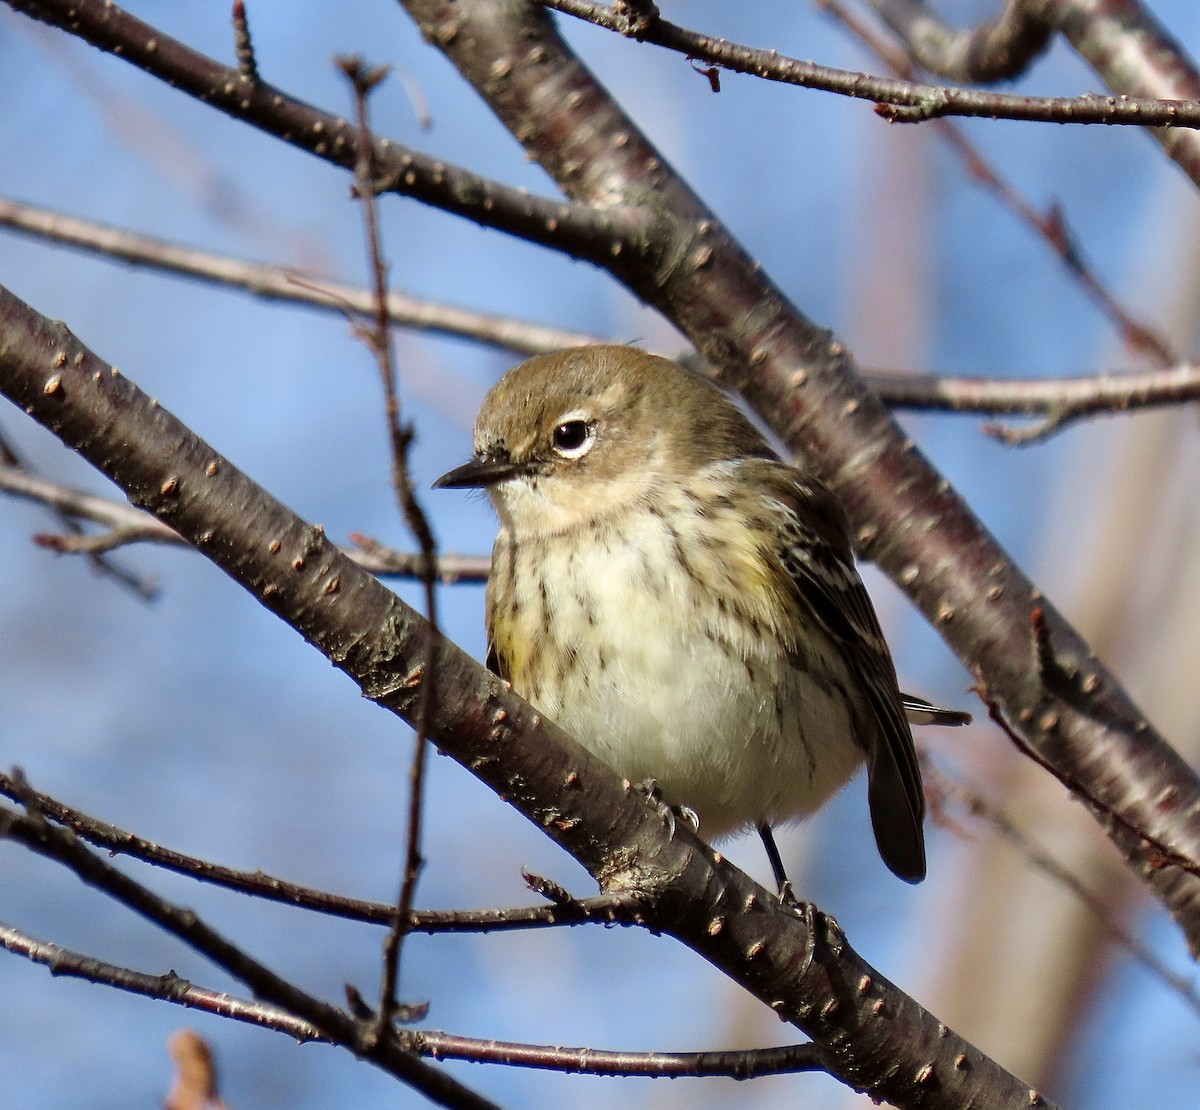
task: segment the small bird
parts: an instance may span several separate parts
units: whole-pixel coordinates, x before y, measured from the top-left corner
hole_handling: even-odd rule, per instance
[[[760,832],[781,892],[789,889],[771,827],[811,814],[866,764],[870,814],[880,855],[897,877],[917,883],[926,873],[923,831],[924,794],[908,722],[962,724],[970,717],[903,695],[873,607],[855,566],[848,522],[834,495],[813,477],[781,461],[753,425],[716,386],[669,361],[628,346],[579,347],[531,359],[507,373],[484,398],[474,429],[474,459],[438,478],[434,488],[486,488],[500,520],[487,589],[488,667],[630,782],[652,782],[662,803],[694,813],[704,834],[715,839],[753,826]]]

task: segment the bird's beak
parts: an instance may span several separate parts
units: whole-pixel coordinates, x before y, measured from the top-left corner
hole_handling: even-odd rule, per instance
[[[445,473],[432,484],[432,489],[485,488],[492,486],[528,471],[528,467],[517,464],[506,458],[475,458]]]

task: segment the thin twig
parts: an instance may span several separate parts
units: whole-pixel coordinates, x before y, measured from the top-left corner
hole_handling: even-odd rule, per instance
[[[811,1043],[764,1049],[706,1051],[702,1052],[631,1052],[553,1045],[535,1045],[458,1036],[436,1031],[419,1029],[400,1031],[401,1040],[416,1053],[438,1059],[456,1059],[590,1075],[657,1078],[704,1077],[720,1076],[745,1079],[763,1076],[825,1070],[819,1049]]]
[[[990,429],[991,434],[1027,443],[1084,417],[1173,405],[1200,399],[1200,364],[1179,363],[1158,371],[1116,373],[1058,378],[1010,379],[872,371],[866,377],[885,402],[894,409],[1049,417],[1048,425],[1014,431]],[[325,281],[279,266],[251,262],[199,251],[0,198],[0,225],[111,257],[246,290],[264,298],[306,304],[322,310],[365,316],[375,312],[375,295],[368,289]],[[599,342],[603,338],[407,296],[394,291],[388,293],[388,312],[391,323],[476,340],[529,356]],[[1158,357],[1169,352],[1165,340],[1130,316],[1086,270],[1069,248],[1062,258],[1109,311],[1131,345]],[[391,567],[362,558],[358,561],[374,572],[415,575],[416,556],[390,554],[404,565]],[[1040,230],[1056,218],[1024,210],[1024,202],[1016,196],[1010,202]],[[694,355],[680,359],[703,373]],[[982,164],[969,159],[970,172],[978,175]],[[439,576],[456,575],[456,571],[439,569]],[[469,568],[463,576],[473,580],[476,571]],[[157,534],[146,538],[165,540],[170,537]],[[7,480],[0,468],[0,487]]]
[[[0,947],[47,967],[54,976],[66,976],[109,986],[132,993],[285,1033],[300,1043],[316,1041],[331,1042],[330,1038],[315,1025],[298,1017],[285,1008],[262,1001],[241,999],[224,991],[216,991],[197,986],[169,971],[161,975],[155,975],[110,963],[35,937],[8,924],[0,923]]]
[[[86,535],[80,530],[67,535],[38,535],[35,542],[62,553],[74,553],[97,549],[103,550],[136,542],[147,542],[189,546],[185,540],[155,517],[125,502],[103,497],[48,481],[18,467],[0,464],[0,490],[21,498],[49,506],[71,518],[85,519],[105,526],[107,531],[98,536]],[[425,559],[418,553],[398,551],[366,536],[353,532],[349,538],[352,546],[339,549],[363,568],[379,576],[417,577]],[[486,581],[490,561],[487,556],[443,554],[436,559],[436,576],[445,583]]]
[[[413,425],[401,419],[395,355],[387,304],[387,265],[384,258],[377,206],[378,171],[374,161],[375,139],[369,123],[369,96],[387,75],[387,67],[367,68],[360,57],[341,57],[338,64],[352,85],[359,138],[355,172],[356,192],[362,209],[375,307],[369,326],[359,325],[356,330],[375,357],[385,396],[385,411],[391,447],[393,484],[401,512],[416,540],[422,560],[417,573],[423,587],[426,616],[435,632],[438,628],[436,601],[436,545],[431,528],[414,490],[409,467],[409,451],[414,435]],[[421,849],[424,786],[431,704],[436,696],[437,649],[431,640],[418,696],[413,758],[409,774],[409,803],[404,870],[393,922],[384,947],[384,962],[378,1014],[378,1034],[382,1040],[396,1015],[399,971],[404,939],[408,932],[418,878],[424,864]]]
[[[740,1078],[823,1070],[818,1049],[812,1043],[763,1049],[692,1052],[628,1052],[527,1044],[466,1037],[435,1030],[398,1030],[398,1039],[406,1051],[439,1060],[451,1058],[481,1063],[496,1063],[584,1074],[672,1078],[718,1076]],[[0,922],[0,947],[50,968],[53,974],[75,977],[287,1034],[300,1042],[331,1042],[317,1027],[278,1006],[196,986],[171,972],[157,976],[108,963],[33,936]]]
[[[121,567],[105,556],[108,548],[96,547],[89,550],[82,546],[79,551],[88,555],[90,564],[97,572],[114,580],[144,601],[154,601],[158,595],[158,587],[154,581],[137,575]],[[51,485],[32,473],[5,437],[0,433],[0,488],[21,494],[21,487],[43,487]],[[32,497],[50,506],[68,535],[62,538],[64,546],[57,549],[64,550],[70,542],[84,544],[87,538],[71,510],[50,500]]]
[[[0,225],[48,241],[71,246],[100,256],[194,278],[220,286],[239,288],[264,299],[301,304],[341,315],[371,316],[377,303],[372,290],[332,281],[282,265],[259,263],[191,248],[10,199],[0,198]],[[596,336],[415,297],[393,290],[387,296],[389,318],[393,324],[458,337],[506,349],[527,356],[603,341]]]
[[[1085,886],[1081,879],[1028,837],[1007,814],[990,801],[927,760],[922,760],[922,774],[927,790],[953,800],[965,808],[972,817],[988,826],[1017,850],[1030,866],[1051,878],[1077,898],[1098,921],[1111,938],[1177,995],[1200,1017],[1200,994],[1193,979],[1177,974],[1134,934],[1114,918],[1109,905]]]
[[[1046,379],[1003,380],[991,378],[872,372],[864,376],[889,406],[897,410],[957,412],[961,414],[1039,416],[1044,420],[1031,429],[1011,429],[988,426],[989,433],[1008,442],[1030,443],[1085,417],[1200,402],[1200,363],[1184,363],[1170,367],[1145,371]]]
[[[1149,858],[1148,868],[1155,869],[1171,866],[1200,879],[1200,862],[1116,812],[1076,777],[1056,767],[1029,744],[1008,720],[1001,706],[990,694],[982,680],[977,678],[976,688],[989,710],[989,716],[1004,732],[1020,752],[1054,777],[1074,796],[1081,800],[1098,815],[1118,826],[1140,841]],[[1051,715],[1037,722],[1044,731],[1052,731],[1057,725],[1057,719]]]
[[[729,70],[775,81],[875,101],[877,112],[890,122],[914,123],[946,116],[1000,118],[1035,122],[1200,128],[1200,102],[1088,94],[1078,97],[1035,97],[921,83],[842,70],[705,35],[658,18],[642,27],[638,39]],[[536,0],[542,6],[625,35],[628,21],[616,8],[589,0]]]
[[[226,889],[328,915],[369,924],[390,925],[395,915],[395,904],[357,899],[290,882],[263,872],[234,869],[164,847],[117,826],[99,820],[50,796],[19,785],[16,780],[0,771],[0,794],[14,801],[31,801],[37,811],[49,820],[67,827],[82,839],[114,855],[121,854]],[[591,923],[628,926],[642,925],[644,921],[639,901],[627,895],[601,895],[524,907],[454,911],[412,910],[409,916],[410,931],[428,934],[501,932]]]
[[[304,991],[274,973],[208,926],[195,912],[177,906],[159,897],[89,851],[70,831],[47,823],[32,805],[27,815],[0,806],[0,836],[22,844],[39,854],[60,863],[79,878],[181,940],[251,988],[257,996],[281,1006],[321,1029],[326,1036],[419,1090],[441,1105],[492,1110],[494,1105],[450,1077],[418,1061],[391,1038],[379,1039],[372,1028]]]
[[[951,120],[934,120],[936,130],[958,156],[973,179],[996,197],[1051,247],[1064,265],[1120,331],[1126,343],[1136,350],[1143,351],[1165,368],[1181,361],[1165,338],[1135,318],[1100,280],[1086,261],[1059,204],[1052,204],[1046,213],[1039,212],[987,160],[980,149],[968,139],[963,129]],[[915,79],[915,71],[910,57],[839,0],[815,0],[816,5],[836,19],[898,76],[908,80]]]

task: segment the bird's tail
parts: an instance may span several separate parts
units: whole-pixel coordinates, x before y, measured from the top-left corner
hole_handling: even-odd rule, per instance
[[[939,707],[922,699],[903,693],[902,702],[909,724],[925,725],[958,726],[969,724],[973,718],[966,712]]]

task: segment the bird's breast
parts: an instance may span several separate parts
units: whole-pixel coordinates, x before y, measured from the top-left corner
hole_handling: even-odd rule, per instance
[[[516,690],[632,782],[655,778],[668,802],[692,806],[700,815],[704,834],[715,836],[753,822],[782,820],[811,810],[849,777],[860,758],[849,737],[849,709],[837,678],[807,664],[782,590],[753,530],[722,528],[715,514],[672,515],[659,505],[563,534],[523,538],[505,530],[497,540],[488,592],[488,629],[504,676]]]

